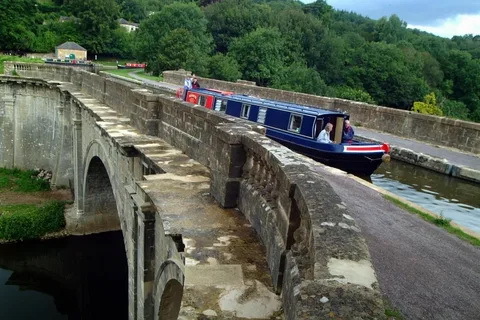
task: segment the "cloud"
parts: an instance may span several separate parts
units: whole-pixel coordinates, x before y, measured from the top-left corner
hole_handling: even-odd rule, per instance
[[[360,1],[356,0],[327,0],[327,3],[337,9],[356,12],[356,13],[367,16],[374,19],[378,19],[384,16],[389,16],[393,14],[397,15],[403,20],[410,24],[430,26],[435,24],[439,19],[447,19],[457,15],[465,15],[480,12],[480,1],[476,0],[443,0],[439,1],[427,0],[364,0]],[[301,0],[305,2],[311,2],[314,0]]]
[[[453,17],[438,20],[436,24],[430,25],[408,25],[409,28],[414,28],[429,32],[439,36],[451,38],[452,36],[457,35],[473,34],[476,35],[480,34],[480,11],[476,14],[459,14]]]

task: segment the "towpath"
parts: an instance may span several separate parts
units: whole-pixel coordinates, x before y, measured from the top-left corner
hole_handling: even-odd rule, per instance
[[[418,217],[394,205],[372,186],[357,178],[334,169],[319,165],[318,169],[342,199],[360,227],[367,242],[382,293],[389,299],[392,305],[408,319],[421,319],[444,320],[463,319],[480,320],[480,248],[472,246],[432,224],[424,221]]]
[[[355,127],[355,133],[359,136],[378,141],[383,141],[395,146],[412,150],[416,152],[425,154],[435,158],[445,159],[451,164],[463,167],[467,167],[474,170],[480,171],[480,157],[474,154],[462,152],[456,149],[444,147],[440,145],[435,145],[415,140],[400,137],[390,134],[364,128]]]

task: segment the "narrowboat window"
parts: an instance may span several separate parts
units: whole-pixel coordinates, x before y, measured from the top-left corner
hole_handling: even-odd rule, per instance
[[[227,107],[227,102],[226,100],[222,100],[221,103],[220,110],[221,112],[225,112]]]
[[[289,129],[290,131],[299,132],[300,132],[301,125],[302,121],[302,116],[292,114],[290,118]]]
[[[245,118],[248,119],[251,105],[243,104],[242,107],[241,114],[241,118]]]
[[[198,104],[202,106],[205,106],[206,101],[206,97],[202,95],[199,95],[199,97]]]
[[[265,122],[266,114],[267,110],[268,109],[264,107],[260,107],[259,110],[258,115],[257,122],[260,123],[264,124]]]
[[[225,112],[227,105],[227,101],[225,100],[217,99],[215,105],[215,111]]]

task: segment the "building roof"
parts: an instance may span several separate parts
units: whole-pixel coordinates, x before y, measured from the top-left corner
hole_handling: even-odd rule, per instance
[[[118,23],[122,25],[129,25],[137,27],[140,25],[138,23],[130,22],[123,18],[121,18],[117,20]]]
[[[76,50],[87,51],[86,49],[74,42],[66,42],[56,47],[56,49],[63,49]]]

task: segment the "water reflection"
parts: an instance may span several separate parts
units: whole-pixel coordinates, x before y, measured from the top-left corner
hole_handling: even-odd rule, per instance
[[[122,235],[120,231],[96,235],[4,245],[0,245],[0,319],[18,320],[85,319],[128,319],[127,272],[127,266]]]
[[[480,232],[480,188],[478,184],[454,178],[428,170],[399,161],[393,161],[391,162],[382,164],[376,172],[371,177],[372,183],[404,198],[429,210],[445,217],[476,232]]]

